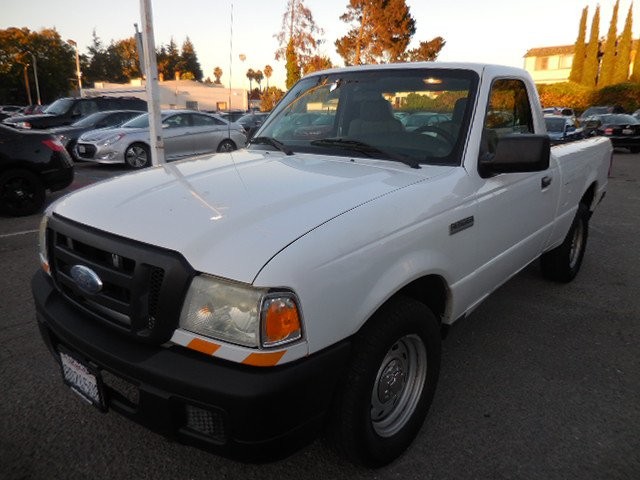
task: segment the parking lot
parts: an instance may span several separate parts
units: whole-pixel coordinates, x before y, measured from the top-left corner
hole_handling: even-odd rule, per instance
[[[543,281],[536,262],[506,284],[465,320],[455,325],[443,343],[442,374],[433,405],[421,432],[411,448],[395,463],[376,471],[360,469],[345,463],[320,440],[281,461],[263,465],[242,464],[168,441],[112,413],[103,414],[82,402],[62,383],[60,372],[37,332],[29,282],[37,267],[37,216],[18,218],[0,217],[0,473],[0,479],[212,479],[230,478],[291,479],[321,478],[340,479],[640,479],[640,167],[640,154],[615,153],[608,195],[591,220],[590,236],[583,268],[576,280],[566,286]],[[72,189],[128,172],[124,167],[80,165]]]

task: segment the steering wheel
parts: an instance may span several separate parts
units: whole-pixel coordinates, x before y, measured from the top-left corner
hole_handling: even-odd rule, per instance
[[[415,133],[432,132],[434,133],[446,141],[452,148],[455,143],[455,140],[450,133],[441,128],[431,125],[423,125],[412,132]]]

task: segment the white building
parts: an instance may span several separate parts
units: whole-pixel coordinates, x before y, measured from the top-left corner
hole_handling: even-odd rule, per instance
[[[207,111],[230,110],[248,110],[247,90],[243,89],[232,89],[219,85],[211,85],[189,80],[170,80],[158,82],[160,97],[160,107],[164,109],[179,109],[184,108]],[[88,96],[131,96],[146,99],[145,81],[141,79],[134,79],[128,84],[119,84],[103,82],[96,82],[93,89],[83,89],[83,95]]]

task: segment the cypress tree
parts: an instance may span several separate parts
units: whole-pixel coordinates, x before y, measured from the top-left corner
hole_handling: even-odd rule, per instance
[[[636,83],[640,83],[640,41],[635,41],[636,50],[634,64],[632,72],[630,79],[631,81]]]
[[[617,0],[614,7],[609,29],[606,40],[604,52],[600,69],[600,73],[597,84],[599,89],[612,84],[613,71],[615,67],[616,59],[617,23],[619,0]]]
[[[599,46],[598,38],[599,34],[599,26],[600,8],[598,4],[592,22],[589,42],[586,47],[585,61],[583,71],[582,79],[580,83],[590,88],[595,88],[598,74],[599,58],[598,60]]]
[[[622,35],[618,44],[615,66],[612,81],[613,84],[623,83],[628,81],[632,40],[632,9],[633,5],[631,5],[629,9]]]
[[[287,46],[286,55],[286,88],[290,89],[301,77],[300,67],[298,63],[298,59],[295,48],[294,41],[293,39],[290,39]]]
[[[573,56],[572,68],[570,73],[569,80],[573,82],[580,83],[582,79],[583,70],[585,61],[585,55],[586,47],[585,43],[586,33],[586,27],[588,10],[588,6],[583,8],[579,29],[578,37],[575,44],[574,57]]]

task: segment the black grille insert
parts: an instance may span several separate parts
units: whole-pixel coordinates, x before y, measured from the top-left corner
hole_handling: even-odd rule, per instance
[[[185,292],[193,271],[184,258],[175,252],[120,237],[55,216],[50,219],[48,226],[48,246],[52,275],[57,287],[69,300],[89,313],[95,318],[140,340],[156,343],[162,343],[168,340],[176,327]],[[98,293],[89,293],[78,284],[71,274],[71,270],[76,264],[86,267],[98,276],[102,283],[102,287]]]

